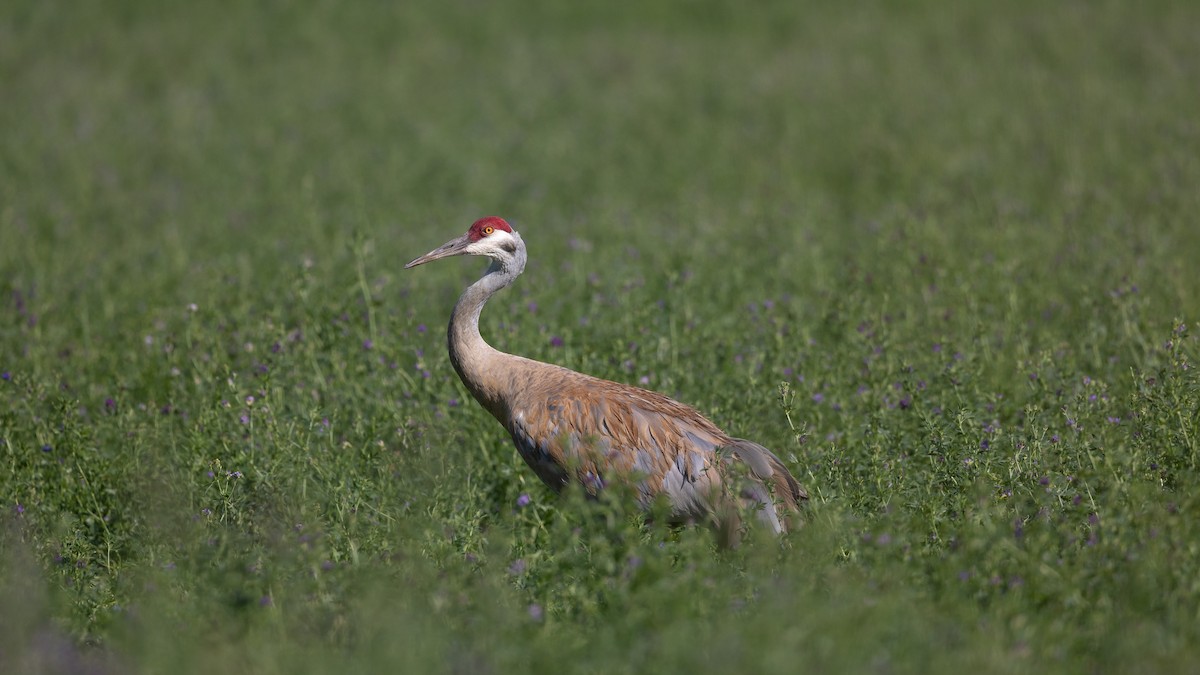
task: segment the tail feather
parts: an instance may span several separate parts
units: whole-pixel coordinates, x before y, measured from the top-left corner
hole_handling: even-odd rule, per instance
[[[808,491],[799,484],[779,458],[772,453],[770,457],[774,471],[772,478],[775,484],[775,493],[781,495],[790,508],[797,509],[800,503],[809,499]]]
[[[768,449],[754,442],[736,438],[730,445],[726,446],[736,458],[742,461],[749,470],[751,475],[764,486],[769,485],[772,493],[789,511],[797,511],[801,502],[808,500],[808,493],[795,479],[779,457]],[[769,499],[764,500],[765,495],[756,490],[755,494],[746,496],[771,506]]]

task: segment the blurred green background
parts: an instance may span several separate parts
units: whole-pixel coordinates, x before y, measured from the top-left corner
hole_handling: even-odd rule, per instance
[[[1196,342],[1200,241],[1200,9],[1184,2],[838,3],[677,1],[621,4],[585,2],[297,3],[11,2],[0,8],[0,433],[2,519],[0,669],[9,672],[325,672],[334,668],[436,672],[877,672],[1182,671],[1194,667],[1199,641]],[[484,337],[508,351],[661,391],[696,406],[724,428],[775,448],[813,495],[806,527],[780,544],[762,538],[722,555],[705,531],[655,528],[616,500],[557,499],[537,483],[497,425],[460,386],[445,356],[443,329],[454,299],[483,263],[400,268],[488,213],[508,217],[531,248],[527,274],[484,313]]]

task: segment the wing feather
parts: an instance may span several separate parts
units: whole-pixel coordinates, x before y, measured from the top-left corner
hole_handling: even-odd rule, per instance
[[[531,377],[523,378],[521,390],[509,392],[507,410],[492,411],[508,429],[520,454],[543,481],[557,491],[573,476],[591,491],[613,480],[633,480],[645,505],[661,493],[667,496],[675,518],[689,521],[718,519],[715,507],[730,461],[745,466],[752,481],[738,492],[742,502],[756,503],[760,516],[776,533],[785,529],[777,516],[772,495],[791,510],[808,497],[777,456],[764,447],[750,441],[731,438],[694,409],[655,392],[595,378],[554,366],[526,361],[539,367]]]

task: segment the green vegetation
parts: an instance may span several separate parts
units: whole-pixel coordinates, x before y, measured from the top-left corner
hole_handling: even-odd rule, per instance
[[[850,3],[602,3],[62,3],[18,0],[0,10],[0,671],[235,672],[1184,672],[1200,660],[1200,324],[1200,41],[1200,4],[1176,2]],[[452,261],[406,273],[401,266],[491,212],[511,219],[530,246],[530,269],[484,313],[484,334],[498,348],[666,393],[696,406],[724,428],[774,448],[813,494],[805,528],[778,543],[763,535],[721,554],[706,530],[671,531],[645,522],[619,499],[556,498],[535,481],[498,425],[467,396],[447,361],[443,330],[455,297],[484,265]]]

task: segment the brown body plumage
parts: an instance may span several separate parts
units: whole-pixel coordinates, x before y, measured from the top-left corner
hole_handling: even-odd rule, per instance
[[[449,355],[457,373],[475,398],[507,429],[524,460],[545,483],[557,491],[574,479],[593,492],[615,480],[634,484],[644,507],[661,494],[667,497],[675,520],[709,522],[735,537],[738,505],[756,508],[760,519],[778,534],[787,530],[786,512],[795,511],[807,495],[778,457],[761,445],[729,436],[694,409],[658,393],[585,375],[562,367],[500,352],[483,341],[477,323],[485,301],[495,292],[511,283],[525,267],[525,248],[520,236],[499,218],[491,217],[478,220],[465,235],[409,263],[406,268],[451,255],[484,255],[494,260],[485,275],[463,293],[455,307],[448,330]]]

